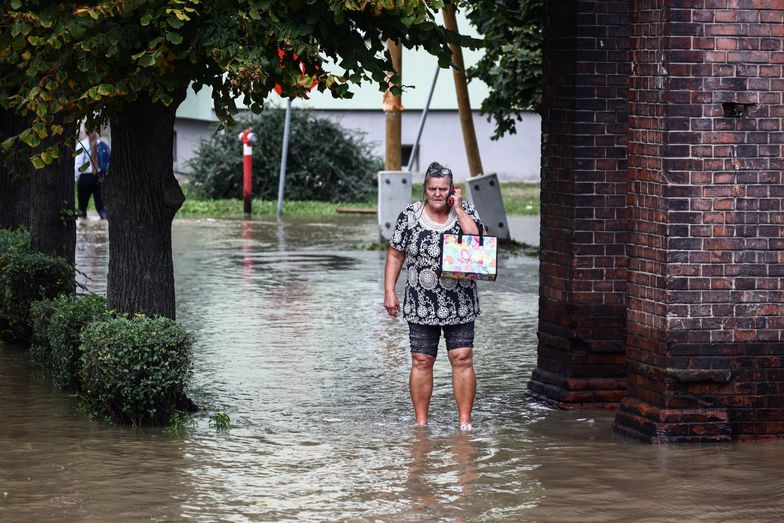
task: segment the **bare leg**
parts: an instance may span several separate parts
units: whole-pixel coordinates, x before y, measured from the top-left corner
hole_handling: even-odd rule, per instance
[[[428,421],[428,417],[429,405],[433,388],[433,366],[435,361],[435,357],[418,353],[412,353],[412,364],[409,383],[412,402],[414,407],[417,425],[426,425]]]
[[[476,388],[476,377],[473,365],[473,350],[470,348],[456,348],[448,352],[449,358],[452,368],[452,381],[453,391],[457,405],[458,410],[459,422],[461,426],[472,423],[472,412]]]

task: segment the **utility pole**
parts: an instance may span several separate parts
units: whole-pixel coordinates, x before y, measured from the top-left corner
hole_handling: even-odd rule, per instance
[[[449,44],[452,52],[452,59],[453,65],[452,69],[454,80],[461,126],[469,167],[470,176],[477,176],[483,172],[470,104],[464,63],[461,46]],[[458,30],[454,6],[450,5],[443,8],[444,24],[446,28],[458,34]]]
[[[395,96],[388,88],[384,95],[383,103],[383,107],[386,114],[386,136],[385,171],[400,171],[402,167],[402,114],[403,108],[400,96]],[[387,42],[387,46],[392,59],[394,71],[391,73],[400,76],[402,75],[402,48],[399,43],[390,39]]]

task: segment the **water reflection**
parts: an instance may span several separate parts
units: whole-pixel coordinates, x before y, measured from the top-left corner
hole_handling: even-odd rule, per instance
[[[76,281],[83,291],[96,293],[105,296],[106,290],[106,278],[108,267],[108,225],[106,220],[92,219],[79,219],[77,223],[77,237],[76,250],[77,270]]]
[[[25,352],[0,348],[0,518],[4,521],[56,520],[263,521],[779,521],[784,515],[781,443],[656,448],[617,438],[611,431],[611,412],[554,412],[528,400],[524,388],[536,361],[537,261],[503,254],[497,283],[480,282],[483,315],[477,323],[475,364],[479,380],[473,432],[457,431],[448,362],[443,357],[436,363],[430,427],[414,429],[407,385],[409,361],[405,323],[388,317],[382,306],[384,252],[356,250],[353,246],[375,240],[376,221],[360,216],[323,221],[174,221],[173,233],[178,319],[196,335],[194,397],[209,410],[228,411],[233,421],[229,433],[216,432],[202,416],[184,438],[172,438],[158,431],[134,431],[89,421],[76,411],[73,398],[59,392],[32,366]],[[108,251],[105,222],[80,222],[78,262],[92,290],[104,292]]]
[[[454,512],[451,516],[458,520],[463,520],[461,513],[471,502],[471,497],[474,492],[472,484],[478,478],[476,457],[477,451],[476,445],[469,432],[461,431],[450,437],[440,441],[431,437],[426,428],[418,427],[414,429],[414,436],[410,445],[411,457],[407,482],[407,495],[411,498],[411,514],[433,517],[441,505],[450,506]]]
[[[50,382],[31,365],[25,351],[6,348],[0,351],[0,411],[3,417],[0,427],[0,521],[101,521],[162,520],[173,514],[172,508],[190,496],[191,486],[182,480],[181,471],[187,466],[185,441],[160,437],[160,431],[122,430],[101,422],[91,422],[75,410],[73,398],[52,390]]]

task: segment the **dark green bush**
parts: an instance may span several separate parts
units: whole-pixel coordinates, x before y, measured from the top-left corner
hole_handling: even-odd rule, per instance
[[[47,256],[39,252],[12,248],[0,255],[0,340],[25,342],[31,341],[32,323],[30,315],[30,306],[34,301],[53,298],[63,294],[74,293],[74,268],[63,258]]]
[[[0,229],[0,254],[4,254],[12,249],[20,249],[25,250],[30,248],[30,237],[29,232],[20,229],[20,230],[11,231],[4,229]]]
[[[31,309],[33,320],[33,335],[32,356],[40,364],[49,371],[56,385],[61,388],[77,391],[81,391],[80,373],[82,353],[80,335],[82,330],[91,322],[111,317],[104,297],[93,295],[66,296],[34,303]],[[41,318],[49,313],[48,321]],[[43,336],[38,330],[45,329]]]
[[[292,200],[312,200],[336,202],[365,200],[376,193],[376,172],[382,168],[382,161],[373,155],[371,146],[361,134],[343,128],[333,121],[319,117],[306,110],[292,110],[285,198]],[[242,198],[242,180],[243,166],[242,147],[237,135],[244,129],[250,127],[258,139],[253,148],[253,198],[269,200],[277,200],[285,111],[280,109],[267,109],[260,115],[251,115],[238,118],[237,125],[202,142],[194,158],[189,161],[192,182],[211,198]]]
[[[32,325],[31,357],[37,364],[46,369],[51,368],[51,348],[48,330],[51,319],[57,307],[55,300],[44,299],[32,303],[30,309],[30,317]]]
[[[184,396],[184,391],[191,373],[192,361],[192,339],[181,326],[166,318],[150,318],[140,314],[130,318],[120,317],[90,323],[82,332],[81,338],[83,354],[81,370],[82,394],[86,406],[97,415],[107,417],[118,423],[130,423],[137,426],[148,424],[165,425]]]

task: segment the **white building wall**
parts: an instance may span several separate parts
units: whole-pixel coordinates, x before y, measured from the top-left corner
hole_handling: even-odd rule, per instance
[[[195,155],[198,149],[200,141],[209,139],[217,125],[215,121],[198,120],[183,118],[177,118],[174,125],[175,135],[174,168],[175,173],[179,175],[187,174],[189,170],[187,166],[187,161]],[[238,147],[239,153],[241,156],[241,144],[238,139]]]
[[[483,167],[486,174],[496,173],[501,181],[540,181],[540,156],[541,118],[536,113],[526,113],[522,121],[517,123],[517,134],[506,136],[497,141],[491,140],[495,125],[474,111],[474,124]],[[423,169],[433,160],[451,168],[458,182],[470,176],[459,118],[456,111],[431,111],[427,117],[416,158],[414,170]],[[368,141],[375,143],[375,153],[383,159],[385,152],[385,114],[380,111],[319,111],[319,113],[336,121],[346,128],[365,131]],[[402,145],[414,145],[421,117],[421,111],[404,111],[402,122]]]
[[[540,155],[541,119],[536,113],[526,113],[517,125],[517,134],[506,136],[497,141],[490,140],[495,126],[475,111],[474,121],[481,158],[485,173],[496,173],[501,181],[525,181],[538,182],[540,178]],[[422,134],[414,170],[423,169],[433,160],[452,168],[456,181],[461,181],[468,177],[468,164],[458,115],[456,111],[437,110],[429,113]],[[385,114],[381,111],[337,111],[315,110],[319,115],[332,119],[345,128],[364,132],[367,141],[373,144],[376,155],[383,159],[385,151]],[[175,172],[186,175],[188,171],[186,163],[195,153],[201,139],[208,139],[216,126],[216,122],[179,118],[175,122],[176,139]],[[414,145],[422,111],[405,111],[403,115],[402,144]],[[238,140],[237,155],[241,154],[241,148]]]

